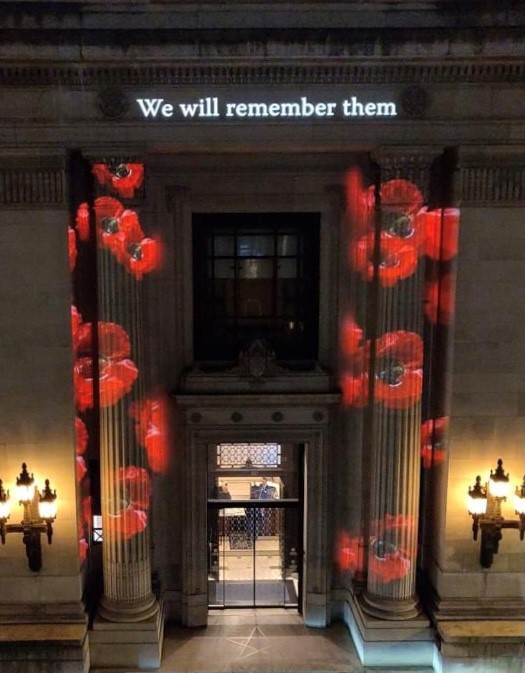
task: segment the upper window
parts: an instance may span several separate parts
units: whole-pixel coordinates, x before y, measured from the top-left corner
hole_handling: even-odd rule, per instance
[[[275,352],[278,360],[315,360],[317,356],[318,334],[318,307],[319,213],[272,213],[256,214],[222,213],[218,214],[195,214],[193,218],[194,264],[194,336],[195,356],[197,360],[236,360],[241,350],[257,339],[264,339]]]

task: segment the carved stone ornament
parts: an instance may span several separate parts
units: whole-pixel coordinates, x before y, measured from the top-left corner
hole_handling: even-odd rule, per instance
[[[266,344],[261,340],[257,339],[247,348],[241,352],[239,360],[240,364],[244,364],[246,375],[258,379],[264,376],[267,371],[270,364],[275,364],[276,357],[274,351]]]
[[[97,98],[97,104],[102,115],[110,119],[118,119],[124,116],[129,108],[129,101],[125,92],[119,87],[106,87],[99,90]]]

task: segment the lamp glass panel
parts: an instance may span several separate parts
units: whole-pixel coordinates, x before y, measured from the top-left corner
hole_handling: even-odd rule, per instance
[[[16,484],[16,495],[19,502],[29,502],[33,500],[35,488],[34,484]]]
[[[57,512],[57,505],[56,500],[48,501],[44,500],[39,502],[39,513],[41,518],[46,519],[55,519]]]
[[[4,501],[0,500],[0,519],[8,519],[10,515],[10,499],[8,498]]]
[[[525,514],[525,496],[520,496],[522,495],[515,494],[514,497],[514,505],[515,509],[518,514]]]
[[[477,498],[470,496],[468,498],[468,510],[470,514],[476,515],[480,515],[485,514],[487,507],[487,500],[485,497]]]
[[[500,498],[504,498],[508,496],[510,491],[510,485],[509,481],[495,480],[491,478],[489,481],[489,488],[490,494],[494,497]]]

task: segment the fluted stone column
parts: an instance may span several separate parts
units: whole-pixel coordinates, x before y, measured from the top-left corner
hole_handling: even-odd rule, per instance
[[[413,271],[393,284],[381,282],[381,266],[389,263],[378,241],[376,253],[376,300],[375,339],[372,346],[370,378],[374,400],[371,423],[371,458],[370,507],[367,586],[362,598],[362,609],[366,614],[385,620],[410,620],[419,614],[416,592],[417,545],[419,512],[421,406],[423,375],[423,315],[424,255],[419,258]],[[429,192],[427,187],[431,157],[393,154],[377,157],[381,170],[381,195],[385,184],[393,180],[407,180],[407,189],[418,188],[424,200]],[[380,203],[376,224],[376,234],[395,228],[403,241],[403,228],[415,225],[402,213],[408,208],[402,204],[404,199],[410,200],[410,194],[403,194],[402,184],[394,190],[401,192],[399,210],[391,203]],[[412,234],[406,240],[411,242]]]
[[[118,266],[107,252],[103,250],[98,254],[99,310],[100,322],[110,322],[120,326],[126,325],[131,344],[130,358],[139,371],[131,393],[114,404],[100,407],[101,502],[103,522],[103,558],[104,592],[99,607],[99,614],[110,621],[125,622],[146,620],[157,612],[158,604],[151,590],[151,578],[148,509],[145,505],[150,501],[146,481],[134,486],[133,501],[143,503],[143,509],[137,509],[125,499],[122,481],[118,475],[129,466],[143,467],[144,452],[138,441],[129,412],[130,401],[140,402],[143,398],[140,372],[144,365],[142,350],[142,306],[140,285],[122,266]],[[99,358],[105,358],[104,354],[99,343]]]

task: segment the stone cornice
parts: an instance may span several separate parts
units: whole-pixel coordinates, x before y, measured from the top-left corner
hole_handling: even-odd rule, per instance
[[[265,63],[189,62],[185,63],[122,65],[89,65],[25,64],[0,66],[0,81],[1,85],[26,86],[70,86],[74,87],[182,85],[259,84],[273,85],[286,84],[407,84],[416,85],[486,83],[523,83],[525,79],[525,61],[462,61],[447,63],[419,63],[393,62],[361,63],[320,59],[317,63],[300,61]]]

